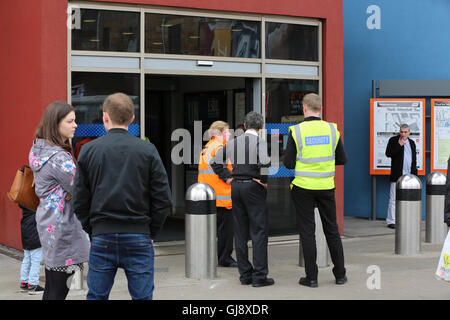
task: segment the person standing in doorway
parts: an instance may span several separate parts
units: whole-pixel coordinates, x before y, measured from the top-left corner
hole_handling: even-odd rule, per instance
[[[268,240],[268,216],[266,199],[267,193],[268,167],[271,165],[266,142],[259,137],[259,132],[264,126],[264,120],[261,114],[252,111],[247,114],[244,121],[245,133],[228,142],[226,146],[218,151],[210,164],[216,174],[224,181],[232,185],[231,191],[233,207],[232,209],[235,237],[236,255],[241,284],[246,285],[252,284],[253,288],[273,285],[275,280],[267,277],[269,271],[268,266],[267,246]],[[253,266],[248,260],[248,247],[247,242],[250,237],[252,241],[253,249]],[[227,161],[231,161],[233,172],[227,168]]]
[[[133,300],[149,300],[153,298],[154,282],[154,256],[153,241],[164,222],[171,207],[171,193],[165,168],[154,145],[129,134],[128,127],[134,120],[134,104],[128,96],[122,93],[116,93],[107,97],[103,105],[103,121],[107,134],[83,146],[79,155],[73,199],[75,211],[85,231],[90,234],[92,243],[89,259],[89,269],[87,277],[88,293],[87,300],[104,300],[108,298],[113,285],[116,272],[119,267],[124,269],[128,282],[128,289]]]
[[[347,282],[346,270],[344,266],[344,253],[336,219],[335,186],[334,180],[335,172],[335,165],[342,165],[346,163],[347,157],[336,124],[321,120],[320,116],[322,109],[321,97],[314,93],[309,93],[303,97],[303,110],[305,118],[302,123],[289,127],[289,135],[284,159],[284,163],[287,168],[295,170],[295,176],[291,185],[291,195],[296,210],[301,244],[303,249],[306,277],[301,277],[299,281],[300,285],[311,287],[318,287],[318,268],[316,263],[317,251],[315,237],[315,205],[318,209],[324,232],[334,267],[332,271],[335,277],[335,282],[340,285]]]
[[[218,246],[218,265],[222,267],[237,267],[237,263],[231,256],[233,249],[233,230],[232,209],[231,186],[219,178],[212,169],[209,164],[210,160],[214,157],[218,150],[225,146],[230,137],[229,126],[226,122],[220,121],[215,121],[210,125],[209,132],[210,140],[205,146],[200,155],[198,181],[209,185],[214,189],[216,196],[217,220]],[[227,169],[232,170],[231,164],[229,164]]]
[[[416,146],[413,140],[409,138],[410,132],[410,127],[406,124],[402,124],[400,127],[400,134],[390,138],[385,153],[387,157],[391,158],[390,185],[390,195],[386,223],[389,228],[395,229],[395,212],[396,190],[396,182],[402,175],[411,173],[417,176]]]

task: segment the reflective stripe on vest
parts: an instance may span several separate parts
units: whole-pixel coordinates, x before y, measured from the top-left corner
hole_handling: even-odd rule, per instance
[[[299,124],[294,126],[298,145],[299,153],[297,160],[302,162],[305,163],[316,163],[321,162],[330,161],[335,159],[335,151],[334,147],[336,144],[336,131],[333,124],[332,123],[328,123],[330,127],[331,131],[332,145],[331,143],[332,149],[332,155],[327,157],[321,157],[305,158],[304,159],[302,150],[303,148],[303,143],[300,128]]]
[[[214,145],[210,146],[206,157],[206,161],[208,168],[209,169],[200,169],[198,170],[199,174],[206,174],[215,175],[215,174],[211,166],[210,167],[210,163],[212,156],[211,157],[212,151],[213,151],[221,145],[219,142],[213,142]]]
[[[332,177],[335,175],[335,171],[329,172],[317,172],[299,171],[295,171],[295,176],[300,177]]]
[[[231,200],[231,195],[224,195],[226,196],[220,195],[216,195],[216,200]]]
[[[200,174],[206,174],[213,175],[215,174],[213,170],[209,165],[208,163],[208,167],[210,168],[206,169],[199,169],[198,172]]]
[[[316,190],[334,189],[335,163],[335,149],[340,136],[339,132],[333,123],[329,123],[321,120],[316,121],[306,122],[293,126],[289,128],[297,148],[297,153],[295,169],[295,177],[291,184],[307,189]]]
[[[231,209],[232,205],[231,198],[231,187],[227,184],[215,174],[212,168],[209,163],[219,148],[223,146],[221,143],[214,139],[210,140],[202,151],[200,158],[199,168],[198,173],[198,182],[208,183],[214,189],[216,196],[216,206],[221,207],[225,207]],[[228,168],[232,171],[232,166]]]

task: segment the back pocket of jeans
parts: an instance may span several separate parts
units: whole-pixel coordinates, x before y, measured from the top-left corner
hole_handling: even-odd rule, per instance
[[[109,246],[96,243],[93,241],[92,243],[91,241],[91,246],[89,260],[89,268],[96,271],[107,271],[105,270],[108,264],[108,247]]]
[[[154,251],[152,245],[147,242],[143,242],[142,244],[138,243],[130,243],[128,247],[125,247],[126,256],[126,260],[124,262],[124,267],[131,272],[140,273],[150,272],[153,268],[154,258]]]

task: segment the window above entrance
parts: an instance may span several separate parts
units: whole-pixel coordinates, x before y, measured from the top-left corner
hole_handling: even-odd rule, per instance
[[[127,12],[107,10],[80,9],[80,24],[79,29],[72,29],[72,50],[103,51],[128,52],[140,52],[140,12]]]
[[[260,37],[261,22],[256,21],[201,17],[176,15],[148,13],[145,16],[145,52],[148,53],[214,56],[249,58],[261,58]]]
[[[294,60],[309,61],[319,61],[319,55],[318,50],[319,46],[318,35],[318,26],[282,23],[266,22],[266,59]]]

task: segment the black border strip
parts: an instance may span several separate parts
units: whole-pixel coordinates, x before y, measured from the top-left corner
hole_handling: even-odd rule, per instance
[[[216,200],[202,200],[198,201],[186,200],[186,214],[195,215],[203,215],[216,214]]]
[[[446,195],[446,185],[426,185],[426,194],[429,195]]]
[[[421,199],[421,189],[397,189],[396,192],[396,200],[403,201],[420,201]]]

